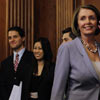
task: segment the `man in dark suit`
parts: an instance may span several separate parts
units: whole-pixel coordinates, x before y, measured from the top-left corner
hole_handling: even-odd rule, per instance
[[[8,38],[9,44],[13,51],[13,54],[7,58],[3,61],[1,62],[0,67],[0,100],[8,100],[9,98],[14,85],[20,86],[19,85],[21,81],[22,83],[22,87],[21,100],[27,100],[28,96],[28,88],[29,84],[28,83],[30,80],[28,78],[30,75],[30,71],[32,71],[33,65],[32,66],[33,60],[33,53],[25,49],[24,45],[25,39],[25,34],[23,30],[19,27],[11,27],[10,29],[9,27],[8,34]],[[16,59],[16,55],[18,55],[17,57]]]

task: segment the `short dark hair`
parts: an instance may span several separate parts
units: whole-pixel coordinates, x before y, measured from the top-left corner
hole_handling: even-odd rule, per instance
[[[16,27],[11,27],[8,29],[8,33],[10,31],[17,31],[21,37],[25,37],[25,33],[23,29],[21,27],[15,26]]]
[[[76,37],[73,33],[71,27],[69,27],[65,29],[62,31],[62,35],[63,34],[70,32],[69,36],[73,39],[77,38]]]
[[[80,9],[83,9],[81,8],[85,9],[89,9],[93,11],[96,15],[97,19],[97,23],[99,26],[100,16],[100,12],[99,11],[95,6],[91,5],[83,5],[78,8],[76,10],[74,14],[72,24],[72,28],[73,34],[77,35],[75,36],[80,36],[81,35],[79,30],[78,27],[78,15],[80,11]],[[100,30],[99,28],[97,28],[95,34],[95,35],[99,34]]]
[[[50,61],[51,63],[53,56],[53,54],[51,48],[50,43],[48,39],[43,37],[38,38],[40,39],[35,40],[34,45],[36,42],[40,42],[41,43],[44,54],[44,60],[46,61]]]
[[[62,34],[64,34],[68,32],[69,32],[73,31],[71,29],[71,27],[69,27],[67,28],[62,31]]]

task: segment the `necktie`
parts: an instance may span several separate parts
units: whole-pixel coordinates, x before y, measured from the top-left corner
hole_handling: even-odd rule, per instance
[[[17,53],[16,56],[14,64],[14,70],[17,71],[17,69],[19,61],[19,55]]]

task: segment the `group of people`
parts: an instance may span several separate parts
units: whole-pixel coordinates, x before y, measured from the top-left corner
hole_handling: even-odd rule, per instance
[[[63,33],[67,33],[70,29],[70,34],[66,34],[69,36],[74,38],[71,39],[66,38],[61,38],[65,41],[69,41],[70,40],[72,41],[66,43],[62,43],[59,48],[56,61],[56,65],[52,61],[53,56],[51,48],[50,43],[47,38],[40,38],[35,41],[34,42],[33,48],[33,52],[27,50],[24,45],[25,39],[25,34],[23,30],[19,27],[13,27],[9,28],[8,33],[8,39],[10,46],[11,47],[13,51],[13,55],[10,56],[6,59],[0,63],[0,100],[9,100],[9,97],[10,98],[15,85],[19,87],[22,81],[21,98],[20,100],[100,100],[100,44],[96,41],[95,36],[99,34],[100,32],[99,24],[100,18],[100,13],[98,9],[94,6],[92,5],[83,5],[78,8],[75,12],[73,17],[72,26],[72,31],[70,28],[63,31]]]
[[[21,82],[22,82],[21,93],[21,99],[19,100],[49,100],[50,98],[51,90],[53,82],[54,67],[55,65],[52,61],[53,55],[51,50],[50,43],[47,38],[40,38],[35,41],[34,40],[33,52],[27,50],[24,45],[25,39],[25,32],[19,27],[10,27],[8,31],[8,39],[11,49],[12,47],[13,53],[13,54],[3,61],[1,62],[0,67],[0,100],[15,100],[15,97],[11,97],[12,90],[14,89],[14,86],[18,86],[19,87]],[[17,98],[16,100],[18,100]],[[10,99],[11,98],[13,99]]]

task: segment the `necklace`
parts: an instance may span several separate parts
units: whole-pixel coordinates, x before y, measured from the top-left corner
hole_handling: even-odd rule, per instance
[[[98,51],[97,46],[96,40],[95,43],[95,47],[96,47],[94,51],[91,47],[90,49],[88,42],[87,44],[84,40],[81,40],[83,45],[87,48],[90,52],[95,53]]]

